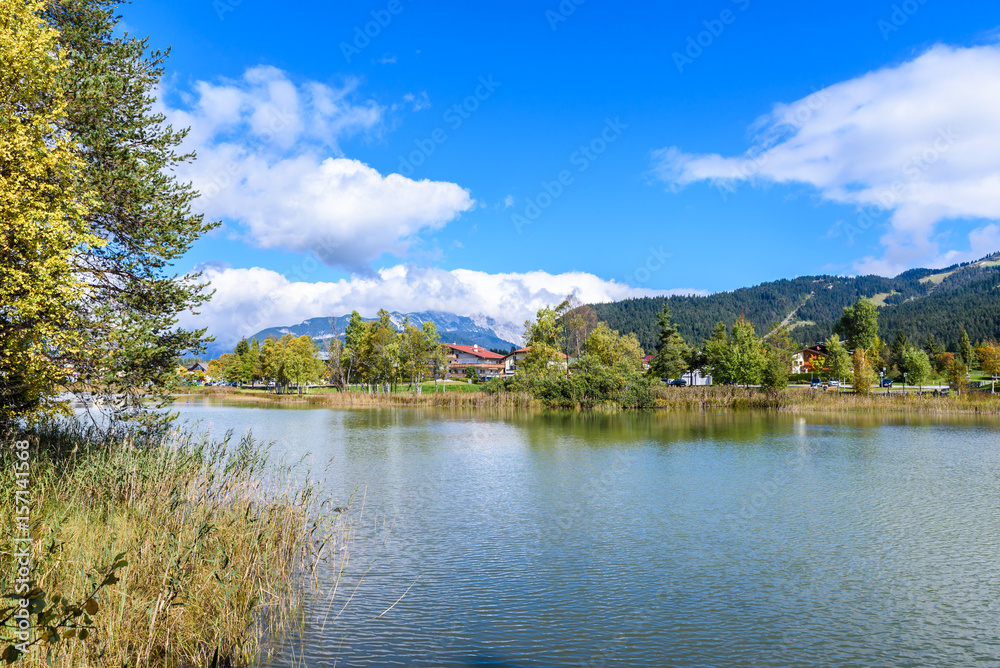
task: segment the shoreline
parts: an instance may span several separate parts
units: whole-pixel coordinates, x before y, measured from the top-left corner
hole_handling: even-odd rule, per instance
[[[968,393],[958,396],[932,396],[927,392],[921,397],[915,392],[874,393],[866,396],[847,392],[838,393],[811,391],[807,388],[788,388],[777,391],[765,391],[753,388],[710,386],[686,388],[657,388],[656,405],[648,411],[697,412],[707,410],[758,410],[797,413],[892,413],[1000,415],[1000,394]],[[252,403],[340,408],[393,407],[443,407],[485,409],[530,409],[572,413],[577,412],[619,413],[636,411],[611,405],[603,405],[590,409],[551,407],[527,394],[489,393],[482,391],[428,392],[421,394],[410,392],[394,392],[386,394],[369,394],[361,392],[328,392],[309,394],[272,394],[262,388],[200,387],[174,396],[197,396]]]

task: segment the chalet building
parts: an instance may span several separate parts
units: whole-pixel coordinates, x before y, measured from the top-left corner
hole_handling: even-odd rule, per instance
[[[508,377],[513,376],[516,372],[519,364],[523,362],[530,348],[530,347],[515,350],[503,358],[503,376]]]
[[[511,377],[516,373],[520,364],[522,364],[532,346],[530,346],[516,350],[504,357],[503,362],[504,369],[503,374],[506,377]],[[558,359],[549,362],[549,366],[558,366],[565,370],[567,363],[572,364],[576,358],[569,357],[564,353],[557,353]]]
[[[828,353],[827,347],[824,342],[819,342],[812,346],[801,350],[793,354],[792,359],[792,366],[791,373],[795,374],[816,372],[820,371],[814,363],[819,356],[827,357]]]
[[[468,368],[472,367],[480,380],[487,380],[502,375],[504,371],[504,356],[482,348],[475,344],[471,346],[452,344],[443,344],[450,350],[447,354],[448,372],[448,377],[457,379],[466,378]]]
[[[202,373],[209,371],[206,365],[200,362],[196,362],[196,363],[190,366],[191,367],[186,367],[186,371],[191,372],[189,373],[204,372]]]

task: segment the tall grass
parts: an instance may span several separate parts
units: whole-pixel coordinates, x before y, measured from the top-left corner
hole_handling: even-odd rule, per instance
[[[875,393],[867,395],[858,395],[851,392],[826,392],[798,389],[767,391],[761,389],[724,386],[677,388],[661,387],[656,390],[658,407],[667,410],[745,409],[774,410],[795,412],[907,413],[1000,413],[1000,395],[994,396],[983,393],[965,393],[960,396],[933,396],[928,393],[923,396],[913,393]]]
[[[455,391],[433,392],[426,389],[420,394],[407,391],[383,393],[370,393],[356,391],[298,395],[294,394],[272,394],[261,391],[222,387],[198,388],[197,394],[241,401],[263,402],[290,405],[332,406],[343,407],[424,406],[467,408],[524,408],[540,405],[530,394],[513,392],[489,393],[482,391]]]
[[[328,508],[307,470],[271,461],[268,448],[251,438],[212,440],[177,431],[165,438],[104,436],[77,426],[45,427],[30,436],[33,553],[34,579],[50,605],[58,594],[64,601],[84,601],[118,553],[128,562],[116,572],[119,581],[99,590],[88,637],[36,644],[16,665],[75,667],[104,666],[208,666],[218,656],[220,665],[251,665],[266,651],[268,639],[294,623],[304,581],[329,554],[339,559],[350,535],[339,509]],[[0,590],[9,593],[15,568],[10,550],[14,514],[12,450],[8,445],[15,435],[7,434],[0,452],[0,517],[4,544],[0,558]]]
[[[654,386],[656,409],[671,410],[740,409],[763,410],[886,413],[1000,413],[1000,396],[981,392],[967,392],[959,396],[933,396],[929,392],[921,396],[914,392],[874,393],[866,396],[847,391],[839,393],[797,388],[772,391],[734,386],[698,386],[681,388]],[[429,406],[436,407],[506,409],[544,408],[543,403],[527,393],[505,392],[425,392],[421,394],[402,392],[371,394],[360,392],[333,392],[310,395],[278,395],[258,391],[211,387],[198,389],[199,394],[241,401],[263,402],[287,405],[329,406],[355,408],[401,406]],[[616,412],[622,410],[615,402],[608,402],[592,408],[600,412]]]

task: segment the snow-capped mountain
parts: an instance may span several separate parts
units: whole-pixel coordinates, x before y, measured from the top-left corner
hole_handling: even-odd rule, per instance
[[[441,342],[468,345],[476,344],[487,349],[500,349],[507,350],[520,344],[523,325],[501,322],[485,315],[461,316],[451,313],[436,311],[403,314],[395,311],[390,314],[391,321],[400,329],[407,316],[412,324],[419,326],[429,321],[434,323],[440,335]],[[322,345],[335,334],[343,341],[345,329],[350,319],[350,314],[337,316],[311,318],[295,325],[267,328],[247,338],[257,338],[260,342],[270,336],[280,337],[286,334],[297,336],[308,335]],[[221,350],[216,346],[209,346],[208,354],[214,358],[230,349]],[[377,319],[369,317],[363,319],[369,321]]]

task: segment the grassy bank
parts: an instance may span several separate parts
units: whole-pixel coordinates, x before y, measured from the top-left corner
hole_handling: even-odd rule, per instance
[[[928,393],[921,397],[914,392],[875,393],[865,396],[846,391],[841,393],[816,391],[805,388],[793,388],[777,391],[727,386],[673,388],[663,386],[654,388],[657,410],[700,411],[707,409],[743,409],[800,412],[925,413],[1000,413],[1000,395],[991,395],[986,391],[966,393],[961,396],[933,396]],[[388,406],[430,406],[464,408],[546,408],[542,402],[525,393],[450,392],[417,394],[406,392],[383,394],[367,394],[359,392],[327,392],[303,395],[278,395],[256,390],[222,387],[197,388],[196,394],[235,400],[294,405],[306,405],[356,408]],[[598,408],[605,411],[622,410],[610,404]]]
[[[31,597],[32,640],[38,640],[16,665],[77,667],[98,666],[209,666],[218,655],[220,665],[250,665],[263,650],[268,638],[284,629],[294,618],[302,584],[326,554],[339,555],[349,536],[338,512],[323,508],[319,491],[304,471],[270,462],[266,448],[252,439],[213,441],[178,432],[165,438],[104,437],[81,429],[49,428],[27,436],[30,470],[32,579],[37,590]],[[0,560],[3,594],[12,592],[16,567],[10,548],[16,535],[15,508],[14,435],[7,434],[0,450],[0,522],[3,544]],[[2,649],[11,645],[11,610],[0,612]],[[5,599],[0,610],[9,608],[17,599]]]
[[[357,391],[340,392],[323,389],[312,390],[309,394],[277,394],[258,389],[223,387],[206,387],[192,388],[192,394],[230,399],[240,401],[273,403],[278,404],[345,407],[406,406],[429,406],[466,408],[524,408],[533,406],[536,402],[530,395],[521,393],[491,394],[481,391],[481,386],[462,386],[462,391],[451,388],[444,392],[434,392],[425,388],[420,394],[406,391],[373,394]],[[464,388],[477,388],[472,390]]]
[[[673,388],[663,387],[656,390],[658,408],[672,410],[741,409],[773,410],[794,412],[897,413],[1000,413],[1000,396],[981,392],[964,394],[960,396],[932,396],[928,393],[922,397],[915,393],[894,392],[857,395],[852,392],[835,393],[793,388],[777,391],[767,391],[751,388],[714,386],[708,387]]]

